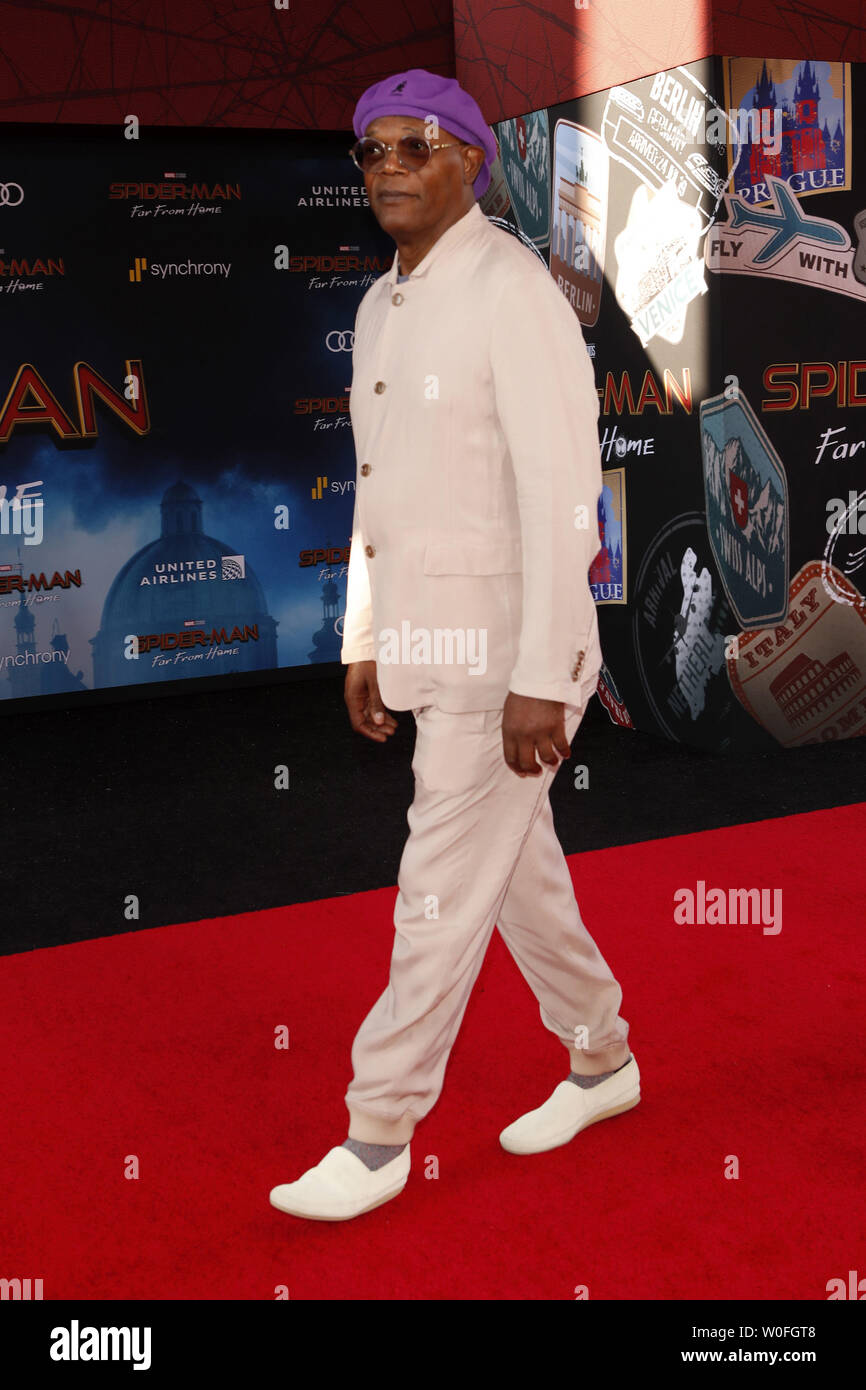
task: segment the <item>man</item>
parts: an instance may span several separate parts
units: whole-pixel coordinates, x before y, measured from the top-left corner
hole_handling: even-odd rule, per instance
[[[551,814],[549,788],[597,684],[601,655],[588,571],[598,547],[597,506],[602,484],[594,375],[578,321],[538,257],[483,215],[476,201],[488,187],[496,142],[476,103],[455,81],[415,68],[368,88],[355,108],[353,157],[362,169],[372,211],[398,246],[393,265],[365,294],[356,317],[350,405],[358,468],[342,655],[348,668],[344,695],[354,730],[383,744],[397,727],[388,709],[411,710],[416,722],[415,791],[399,873],[390,982],[354,1038],[348,1138],[298,1180],[272,1189],[271,1204],[294,1215],[323,1220],[347,1220],[398,1195],[409,1177],[411,1135],[440,1095],[447,1061],[495,924],[540,1004],[541,1020],[568,1049],[571,1070],[545,1103],[502,1130],[499,1142],[511,1154],[538,1153],[567,1143],[585,1126],[638,1105],[639,1070],[627,1044],[628,1025],[618,1014],[622,991],[582,922]]]

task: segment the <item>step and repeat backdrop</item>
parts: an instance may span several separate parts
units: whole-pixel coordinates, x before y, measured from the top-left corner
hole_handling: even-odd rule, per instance
[[[136,141],[113,129],[11,130],[4,137],[0,191],[0,473],[0,698],[11,700],[339,661],[354,494],[355,462],[348,401],[355,311],[364,291],[389,266],[395,249],[370,214],[362,179],[346,154],[354,137],[301,133],[142,130]]]
[[[705,60],[494,125],[501,154],[481,209],[543,260],[576,314],[595,365],[604,484],[598,510],[599,553],[590,574],[606,657],[598,694],[614,722],[707,748],[792,746],[855,736],[866,730],[866,317],[866,186],[855,116],[863,97],[863,65],[764,56]],[[395,250],[371,214],[347,133],[180,131],[7,127],[0,182],[0,700],[13,703],[247,672],[274,672],[339,661],[356,468],[348,403],[354,314],[367,287],[389,267]]]
[[[497,212],[511,216],[536,247],[580,320],[595,365],[604,484],[598,515],[601,550],[591,572],[605,659],[598,694],[614,722],[710,749],[790,747],[857,736],[866,730],[866,244],[866,132],[854,122],[864,99],[864,65],[764,56],[706,59],[497,125],[501,152]]]

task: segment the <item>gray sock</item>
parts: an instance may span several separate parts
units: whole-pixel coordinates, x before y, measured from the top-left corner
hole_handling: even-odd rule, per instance
[[[589,1076],[579,1074],[572,1071],[569,1075],[567,1079],[583,1089],[588,1089],[604,1081],[614,1075],[632,1060],[631,1054],[626,1062],[621,1067],[599,1075]]]
[[[347,1138],[342,1146],[347,1148],[359,1158],[370,1171],[376,1171],[394,1158],[406,1147],[405,1143],[396,1145],[374,1144]]]

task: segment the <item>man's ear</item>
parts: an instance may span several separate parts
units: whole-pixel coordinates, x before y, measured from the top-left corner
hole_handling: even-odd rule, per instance
[[[470,157],[467,163],[470,172],[468,182],[474,183],[480,171],[485,159],[485,153],[482,148],[474,146],[466,146]]]

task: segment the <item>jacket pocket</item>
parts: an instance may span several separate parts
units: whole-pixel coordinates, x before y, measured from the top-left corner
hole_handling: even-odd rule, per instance
[[[430,575],[491,575],[522,572],[522,550],[520,538],[505,538],[471,541],[447,538],[428,539],[424,556],[424,573]]]

